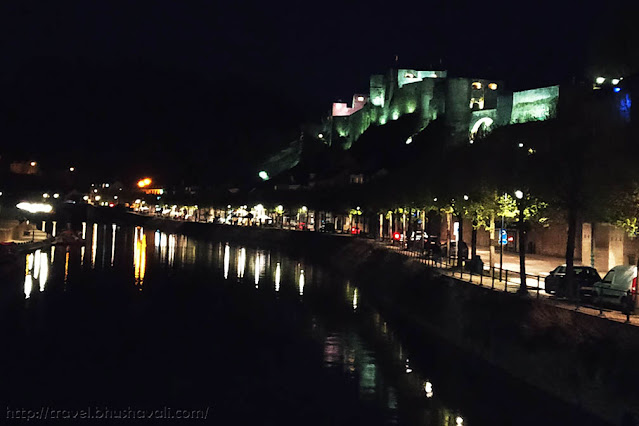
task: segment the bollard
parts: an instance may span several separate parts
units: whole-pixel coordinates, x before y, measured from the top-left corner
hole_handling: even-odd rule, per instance
[[[536,298],[539,299],[540,295],[540,277],[538,274],[537,279],[537,293]]]
[[[508,275],[508,270],[505,270],[505,278],[504,287],[504,291],[507,292]]]
[[[484,274],[483,267],[480,275],[480,287],[483,286],[483,276]]]
[[[494,266],[491,266],[492,274],[492,276],[491,289],[494,290],[495,276],[495,270]]]

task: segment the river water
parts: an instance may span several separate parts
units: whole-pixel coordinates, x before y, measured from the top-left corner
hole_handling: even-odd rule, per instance
[[[0,290],[2,343],[0,396],[8,409],[57,410],[159,410],[203,410],[206,424],[391,425],[599,424],[573,407],[555,401],[434,338],[424,334],[382,312],[359,285],[307,259],[275,251],[167,234],[152,229],[90,223],[78,225],[87,240],[83,246],[58,246],[24,255],[16,266],[3,266],[3,282]]]

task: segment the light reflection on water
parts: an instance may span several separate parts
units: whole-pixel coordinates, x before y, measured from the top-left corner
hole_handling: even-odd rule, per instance
[[[75,268],[70,265],[84,265],[85,247],[65,248],[63,257],[55,260],[65,268],[54,267],[49,271],[49,252],[40,251],[27,255],[25,261],[24,295],[26,299],[49,290],[46,280],[63,283],[72,280],[74,273],[94,273],[98,239],[105,245],[102,252],[110,252],[110,261],[100,268],[116,268],[123,256],[131,256],[121,264],[133,265],[134,286],[142,292],[147,278],[147,268],[188,268],[193,265],[204,266],[214,275],[223,277],[231,283],[240,282],[232,288],[252,290],[260,297],[280,297],[288,303],[303,304],[307,310],[312,311],[320,307],[319,297],[328,278],[321,275],[319,270],[313,273],[315,266],[277,256],[271,264],[272,253],[267,250],[257,250],[220,243],[216,249],[210,244],[172,234],[138,228],[118,230],[115,225],[99,230],[102,235],[98,235],[98,224],[93,224],[90,246],[91,258],[90,268]],[[407,395],[438,403],[422,406],[419,410],[430,410],[429,422],[420,424],[455,426],[465,424],[462,414],[445,406],[435,395],[436,384],[413,361],[401,341],[381,314],[368,306],[360,288],[348,282],[332,284],[338,291],[330,303],[330,310],[342,310],[347,317],[338,323],[323,324],[322,315],[316,315],[318,326],[308,331],[316,340],[320,348],[323,368],[336,371],[348,381],[355,384],[360,399],[383,407],[389,414],[388,422],[392,423],[396,421],[402,408],[402,398]],[[359,332],[359,327],[367,328],[375,341],[375,346]],[[243,278],[252,273],[254,279],[244,282]],[[127,241],[128,251],[122,248],[123,241]],[[153,239],[153,244],[147,244],[147,237]],[[196,259],[198,250],[204,253]],[[54,262],[53,250],[50,261]],[[358,327],[351,325],[357,320]],[[233,262],[237,268],[229,267]],[[58,277],[51,275],[52,270]]]

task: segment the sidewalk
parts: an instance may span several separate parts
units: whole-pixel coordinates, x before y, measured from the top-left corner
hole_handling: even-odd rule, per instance
[[[565,264],[565,258],[561,257],[546,256],[531,254],[526,254],[526,273],[529,275],[540,275],[542,279],[558,266]],[[519,254],[511,252],[504,251],[503,256],[503,268],[512,271],[519,271]],[[489,266],[489,247],[478,247],[477,252],[486,266]],[[493,267],[500,268],[499,255],[499,249],[496,249],[493,261]],[[581,262],[576,261],[574,265],[581,265]]]
[[[493,280],[489,272],[490,268],[488,264],[488,248],[478,249],[478,253],[485,263],[484,276],[472,275],[468,272],[461,273],[458,269],[448,268],[445,264],[440,267],[429,260],[418,256],[417,252],[402,250],[399,246],[389,245],[385,242],[375,241],[381,246],[402,254],[414,260],[425,264],[437,270],[442,274],[461,282],[482,286],[488,290],[516,293],[520,286],[520,281],[518,276],[519,266],[519,258],[517,253],[504,253],[504,259],[503,270],[516,272],[508,277],[508,281],[499,281],[497,275],[499,267],[499,252],[497,252],[495,266],[495,279]],[[544,290],[544,278],[554,268],[565,263],[563,258],[535,255],[526,255],[527,281],[530,297],[538,298],[549,304],[559,308],[578,312],[585,315],[598,316],[604,319],[625,323],[627,317],[619,311],[608,308],[599,309],[599,307],[584,305],[578,307],[572,302],[560,299],[548,294]],[[639,326],[639,315],[630,315],[628,325]],[[530,275],[539,275],[539,291],[537,291],[537,277],[531,279]]]

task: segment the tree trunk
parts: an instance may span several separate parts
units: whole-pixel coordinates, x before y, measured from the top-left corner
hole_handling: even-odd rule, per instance
[[[459,238],[457,242],[457,250],[458,266],[463,269],[463,259],[461,255],[462,252],[461,249],[462,246],[464,241],[463,236],[463,217],[460,213],[458,216],[459,225],[458,228]]]
[[[471,259],[472,259],[476,256],[477,252],[477,227],[476,229],[477,223],[474,219],[471,237]]]
[[[526,259],[527,233],[525,228],[524,217],[524,203],[525,202],[521,201],[519,207],[519,221],[518,225],[519,231],[519,249],[520,271],[520,287],[518,293],[524,295],[528,295],[526,276],[525,257]]]
[[[491,267],[492,267],[494,263],[495,249],[495,216],[494,212],[491,212],[490,222],[489,235],[489,263]]]
[[[578,297],[578,290],[576,287],[577,282],[574,278],[574,256],[577,221],[577,212],[575,207],[572,204],[568,209],[568,230],[566,248],[566,266],[565,287],[568,297],[574,300]]]

